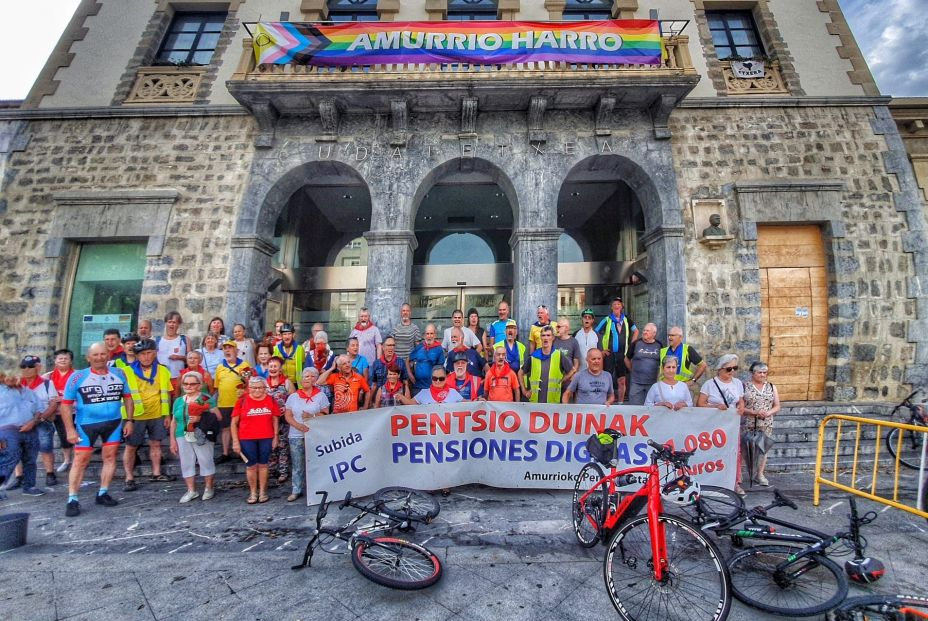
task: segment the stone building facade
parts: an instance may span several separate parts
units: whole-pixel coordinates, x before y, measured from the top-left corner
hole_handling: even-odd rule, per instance
[[[25,103],[0,110],[0,349],[43,354],[78,341],[75,308],[92,317],[99,297],[126,296],[98,285],[93,303],[77,299],[86,257],[101,243],[139,245],[141,277],[133,316],[160,319],[167,310],[181,310],[187,334],[200,335],[216,314],[259,333],[279,315],[295,321],[303,331],[314,320],[349,321],[363,302],[385,330],[397,321],[399,304],[412,299],[417,321],[445,321],[448,309],[471,302],[488,312],[500,298],[513,301],[519,326],[528,326],[541,303],[574,318],[588,305],[603,313],[613,295],[622,295],[638,320],[653,320],[662,332],[677,323],[710,362],[724,352],[771,360],[773,378],[792,399],[855,402],[893,399],[926,382],[928,300],[924,197],[886,98],[880,96],[835,0],[800,4],[789,1],[617,0],[601,3],[614,18],[663,19],[667,55],[661,68],[546,65],[490,68],[372,67],[359,71],[319,71],[290,66],[256,66],[246,25],[259,19],[291,21],[334,19],[345,3],[316,0],[206,0],[192,8],[222,16],[209,63],[167,67],[156,62],[176,22],[192,6],[167,0],[84,0]],[[765,77],[739,79],[714,43],[719,16],[735,10],[734,19],[749,18],[764,46]],[[461,3],[450,0],[368,1],[380,21],[448,19]],[[517,20],[570,19],[576,1],[498,0],[492,17]],[[703,236],[710,212],[720,214],[725,236]]]

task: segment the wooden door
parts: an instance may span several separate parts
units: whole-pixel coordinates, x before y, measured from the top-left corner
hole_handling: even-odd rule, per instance
[[[760,272],[762,316],[761,337],[761,359],[769,363],[769,380],[776,384],[781,400],[823,400],[828,337],[827,288],[824,246],[819,226],[814,225],[804,226],[759,226],[757,247]]]

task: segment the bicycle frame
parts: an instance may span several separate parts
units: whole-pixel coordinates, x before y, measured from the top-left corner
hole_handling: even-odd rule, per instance
[[[661,473],[656,459],[653,455],[651,464],[646,467],[635,467],[619,470],[612,466],[610,474],[596,482],[578,501],[583,505],[590,496],[597,491],[604,482],[608,483],[607,499],[611,499],[619,492],[615,482],[618,477],[626,477],[626,484],[631,484],[638,481],[637,477],[633,479],[629,478],[636,474],[647,474],[647,481],[638,491],[625,497],[617,506],[613,507],[611,502],[607,504],[607,514],[602,527],[604,531],[613,531],[621,522],[637,515],[643,505],[647,506],[652,553],[655,580],[661,581],[667,564],[666,542],[664,530],[657,518],[663,510],[661,495]]]
[[[330,535],[347,543],[346,553],[352,550],[357,539],[369,539],[372,533],[388,532],[398,528],[402,529],[410,526],[409,521],[399,520],[377,510],[375,505],[353,503],[350,499],[350,494],[339,506],[339,511],[349,506],[361,512],[343,525],[335,529],[322,527],[322,521],[327,514],[330,503],[327,502],[328,492],[316,492],[322,496],[316,518],[316,528],[305,550],[302,563],[291,567],[295,570],[310,566],[315,549],[319,544],[320,535],[325,534]],[[371,515],[375,516],[370,524],[358,529],[352,528],[365,518]]]

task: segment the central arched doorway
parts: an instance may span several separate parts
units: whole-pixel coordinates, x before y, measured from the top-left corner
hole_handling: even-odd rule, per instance
[[[275,228],[274,241],[279,250],[271,262],[281,275],[282,282],[278,295],[269,296],[265,321],[270,329],[277,317],[288,317],[295,325],[299,339],[309,338],[313,323],[322,323],[327,331],[333,349],[342,349],[361,307],[365,302],[368,256],[368,243],[364,235],[370,228],[372,207],[370,193],[366,183],[352,168],[337,162],[317,162],[309,165],[314,169],[304,177],[312,180],[293,192],[279,216]]]
[[[510,182],[500,170],[486,161],[474,158],[463,158],[450,161],[432,171],[417,193],[417,207],[413,223],[413,230],[418,243],[413,259],[410,302],[413,308],[413,318],[421,324],[433,322],[440,328],[449,327],[452,310],[476,308],[481,317],[481,325],[495,318],[498,303],[502,300],[512,301],[512,255],[510,240],[515,220],[514,195]]]
[[[608,314],[612,297],[621,296],[632,317],[640,324],[647,322],[649,314],[647,287],[643,284],[646,259],[642,238],[645,232],[644,213],[636,193],[621,176],[619,156],[613,159],[595,157],[576,166],[565,179],[558,196],[558,226],[563,230],[558,243],[558,316],[570,318],[572,326],[578,326],[581,312],[588,307],[598,318]]]

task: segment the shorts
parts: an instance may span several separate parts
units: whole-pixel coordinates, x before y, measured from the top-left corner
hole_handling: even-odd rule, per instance
[[[604,370],[608,372],[612,375],[614,382],[620,378],[625,377],[627,372],[627,369],[625,365],[625,358],[614,351],[610,356],[604,356]]]
[[[267,465],[269,460],[273,441],[270,437],[266,439],[250,440],[240,440],[241,453],[248,459],[247,467],[251,467],[257,465]]]
[[[63,421],[60,415],[54,419],[54,426],[57,432],[59,438],[60,448],[65,449],[73,448],[73,444],[67,440],[67,433]]]
[[[53,453],[54,447],[55,425],[50,421],[43,421],[36,426],[36,430],[38,435],[39,451],[41,453]]]
[[[219,423],[220,429],[227,429],[231,427],[232,413],[235,407],[220,407],[218,408],[223,417]]]
[[[168,431],[164,424],[164,418],[158,418],[154,419],[135,420],[133,426],[132,431],[126,441],[129,446],[138,447],[144,445],[146,433],[150,442],[155,442],[159,443],[167,437]]]
[[[102,440],[104,446],[113,445],[119,445],[122,433],[122,419],[111,420],[93,423],[76,423],[75,428],[80,438],[79,442],[75,445],[75,450],[92,450],[98,438]]]

